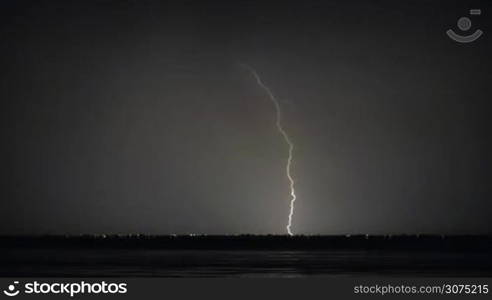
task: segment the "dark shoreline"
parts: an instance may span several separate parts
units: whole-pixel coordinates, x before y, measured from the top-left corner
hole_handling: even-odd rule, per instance
[[[483,252],[492,252],[492,236],[476,235],[445,236],[431,235],[399,235],[395,236],[385,235],[317,236],[257,235],[167,235],[163,236],[145,235],[87,235],[71,236],[48,235],[44,236],[0,236],[0,249],[23,248],[73,248],[82,249],[86,248],[97,249],[113,248],[122,249],[166,249],[219,250],[373,250],[432,251]]]

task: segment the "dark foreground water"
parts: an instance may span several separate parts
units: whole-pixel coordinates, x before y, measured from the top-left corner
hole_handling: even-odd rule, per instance
[[[139,276],[176,277],[288,277],[321,276],[382,275],[397,276],[453,276],[458,277],[487,276],[492,277],[492,236],[293,236],[257,236],[253,235],[237,236],[91,236],[42,236],[32,237],[20,236],[0,237],[0,276],[8,277],[54,276],[65,277]]]
[[[18,277],[31,276],[89,277],[94,276],[147,276],[170,277],[288,277],[321,276],[373,275],[408,276],[492,276],[492,259],[490,253],[455,253],[423,252],[407,253],[400,251],[316,251],[246,250],[209,250],[107,249],[5,249],[0,260],[0,276]]]

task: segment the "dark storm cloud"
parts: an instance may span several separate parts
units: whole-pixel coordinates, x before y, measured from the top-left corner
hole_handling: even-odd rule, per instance
[[[286,126],[296,144],[294,173],[297,183],[298,200],[293,229],[301,233],[386,233],[423,232],[453,233],[490,232],[491,194],[488,181],[490,167],[489,116],[491,65],[490,19],[475,17],[472,23],[487,33],[473,45],[457,45],[443,33],[471,8],[491,9],[486,1],[409,1],[403,4],[392,1],[183,1],[2,1],[0,25],[2,180],[0,211],[0,233],[79,233],[83,232],[204,233],[284,233],[288,210],[288,184],[284,171],[287,150],[274,125],[274,108],[249,75],[238,67],[239,61],[253,65],[283,104]]]

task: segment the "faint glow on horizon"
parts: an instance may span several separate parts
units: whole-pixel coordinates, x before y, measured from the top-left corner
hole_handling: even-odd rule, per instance
[[[293,157],[294,145],[289,136],[282,126],[282,117],[280,104],[273,94],[271,90],[264,84],[259,76],[255,70],[251,67],[245,64],[241,64],[241,66],[249,71],[255,78],[259,86],[264,89],[275,106],[276,112],[276,126],[278,130],[288,145],[288,157],[286,167],[286,174],[288,179],[290,183],[290,193],[291,197],[290,204],[290,209],[288,217],[288,222],[286,228],[287,232],[291,237],[293,234],[291,229],[294,212],[294,208],[296,199],[295,188],[295,183],[293,178],[291,174],[291,168]]]

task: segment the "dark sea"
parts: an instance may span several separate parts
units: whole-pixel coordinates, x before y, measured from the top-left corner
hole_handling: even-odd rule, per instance
[[[0,261],[0,277],[34,277],[38,276],[61,277],[230,277],[291,277],[378,275],[387,276],[444,276],[448,277],[477,276],[492,276],[492,258],[489,252],[472,253],[446,252],[428,252],[332,250],[314,250],[310,251],[288,250],[178,250],[140,249],[3,249]]]

